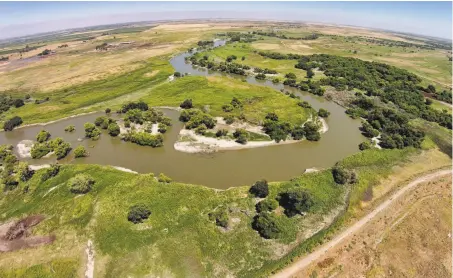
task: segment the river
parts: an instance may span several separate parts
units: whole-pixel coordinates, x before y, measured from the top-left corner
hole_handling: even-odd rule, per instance
[[[59,163],[77,163],[111,165],[123,167],[142,173],[164,173],[176,181],[187,183],[204,185],[213,188],[224,189],[235,186],[250,185],[255,181],[262,178],[272,181],[284,181],[301,174],[308,168],[329,168],[336,162],[358,151],[358,144],[364,140],[358,129],[360,121],[350,119],[345,113],[342,107],[321,97],[302,92],[296,89],[267,81],[258,81],[251,77],[247,77],[247,82],[263,86],[268,86],[278,90],[283,89],[294,92],[307,101],[316,109],[323,108],[328,110],[331,114],[327,121],[329,129],[318,142],[302,141],[298,143],[248,149],[225,151],[209,154],[190,154],[176,151],[173,146],[183,125],[178,120],[179,112],[167,109],[161,109],[165,114],[172,119],[173,125],[165,135],[164,147],[158,148],[153,148],[122,141],[118,138],[112,138],[104,130],[101,137],[97,142],[87,139],[79,141],[84,135],[83,124],[87,122],[94,122],[95,118],[106,113],[97,113],[66,119],[43,126],[33,126],[16,129],[11,132],[2,132],[0,136],[0,144],[16,144],[23,140],[34,140],[37,133],[42,129],[49,131],[53,138],[60,137],[70,143],[73,148],[80,144],[85,146],[90,153],[90,157],[74,159],[72,153]],[[194,68],[183,60],[189,53],[184,53],[174,57],[171,62],[176,71],[193,75],[224,75],[215,72]],[[38,159],[25,159],[31,164],[43,164],[55,162],[55,157]],[[75,125],[76,131],[72,133],[65,132],[64,128],[70,124]],[[245,78],[243,75],[231,78]],[[114,118],[119,116],[112,114]]]

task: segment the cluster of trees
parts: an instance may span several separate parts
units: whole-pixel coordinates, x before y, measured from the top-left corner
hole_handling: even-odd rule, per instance
[[[436,88],[432,85],[428,85],[427,88],[423,89],[426,93],[430,94],[435,99],[449,103],[453,102],[452,101],[452,92],[450,88],[450,91],[445,90],[438,92],[440,91],[436,91]]]
[[[64,131],[67,132],[74,132],[75,130],[75,126],[74,125],[70,125],[66,127],[65,127]]]
[[[100,130],[97,128],[95,124],[89,122],[84,124],[85,136],[88,138],[92,138],[90,139],[95,140],[99,139],[99,138],[101,134]]]
[[[0,114],[7,111],[12,107],[18,108],[24,105],[25,103],[23,99],[17,98],[12,98],[11,96],[5,95],[0,95]]]
[[[95,183],[95,181],[90,175],[86,174],[77,174],[77,175],[68,180],[69,189],[71,193],[78,194],[85,194],[89,192],[92,188]]]
[[[213,70],[213,71],[217,71],[235,74],[242,75],[244,76],[247,75],[246,70],[248,70],[251,68],[247,65],[245,65],[232,62],[231,63],[225,62],[215,63],[217,62],[207,60],[203,56],[202,58],[197,60],[198,59],[194,56],[190,56],[192,57],[186,59],[189,61],[194,65],[207,68]]]
[[[180,121],[184,122],[187,129],[194,129],[203,126],[207,129],[211,129],[215,127],[216,123],[216,120],[210,115],[201,111],[201,110],[191,108],[193,109],[186,109],[181,112],[179,119]]]
[[[257,40],[254,36],[254,35],[249,32],[250,33],[240,32],[227,32],[227,33],[223,35],[227,36],[230,39],[229,42],[240,42],[238,41],[247,42],[252,42]]]
[[[45,170],[42,176],[41,177],[41,181],[44,182],[53,177],[57,176],[60,170],[60,165],[58,164],[51,164],[49,168],[45,169]]]
[[[4,123],[3,128],[6,131],[11,131],[16,127],[22,124],[23,123],[22,119],[18,116],[15,116],[11,118]]]
[[[278,117],[275,113],[268,113],[265,118],[264,122],[263,127],[264,132],[269,135],[271,139],[275,140],[277,142],[284,141],[290,136],[295,140],[301,140],[305,136],[307,140],[313,141],[317,141],[320,139],[319,126],[316,122],[306,122],[303,127],[299,126],[293,126],[289,123],[280,121]]]
[[[358,115],[366,120],[362,123],[361,131],[365,136],[370,138],[375,137],[381,134],[379,145],[384,148],[402,148],[410,146],[416,147],[420,147],[424,137],[424,133],[414,128],[409,125],[409,118],[401,113],[391,109],[376,107],[372,101],[363,96],[359,96],[353,103],[355,107],[347,110],[347,113],[354,115]]]
[[[318,112],[318,116],[323,118],[327,118],[330,114],[330,112],[325,109],[321,108],[320,108]]]
[[[336,164],[332,169],[332,173],[334,180],[337,184],[345,184],[349,183],[350,184],[354,184],[358,182],[358,178],[355,172],[350,170],[348,170],[338,164]]]
[[[59,137],[49,141],[47,141],[50,136],[50,134],[45,138],[45,132],[42,131],[38,134],[37,139],[39,138],[44,141],[34,144],[31,150],[31,157],[35,159],[41,158],[51,152],[54,152],[57,158],[57,159],[61,159],[67,156],[72,149],[70,144]]]
[[[136,102],[129,102],[125,104],[123,104],[121,109],[120,111],[121,113],[125,113],[130,110],[135,109],[142,110],[140,111],[145,111],[149,110],[149,109],[148,105],[144,102],[143,101],[140,101]]]
[[[107,51],[108,49],[108,44],[105,42],[100,45],[98,45],[94,48],[97,50],[103,51]]]
[[[50,99],[50,97],[46,97],[43,99],[37,99],[35,100],[35,104],[41,104],[49,101]]]
[[[46,141],[50,138],[51,134],[47,131],[46,130],[42,130],[37,134],[36,139],[38,143],[42,143]]]
[[[197,45],[200,47],[212,46],[214,45],[214,41],[212,40],[201,40],[197,42]]]
[[[18,167],[18,161],[17,157],[13,153],[13,146],[5,144],[6,145],[0,145],[0,158],[2,162],[3,169],[1,169],[1,180],[4,185],[4,191],[12,190],[16,188],[19,183],[18,179],[18,175],[14,174],[18,172],[17,165]]]
[[[314,204],[314,200],[309,192],[302,188],[295,187],[279,194],[277,198],[281,206],[285,209],[285,213],[288,217],[292,217],[296,215],[301,214],[307,213]]]
[[[246,144],[249,138],[249,134],[246,129],[241,129],[239,128],[238,130],[237,128],[233,134],[233,137],[237,140],[234,140],[238,143],[242,144]]]
[[[9,58],[7,55],[6,57],[2,56],[1,58],[0,56],[0,61],[8,61],[9,59]]]
[[[314,33],[312,34],[307,35],[303,37],[296,37],[288,36],[284,34],[281,34],[273,32],[257,31],[253,31],[252,34],[257,35],[265,36],[274,37],[282,39],[301,40],[315,40],[319,38],[319,34]]]
[[[63,44],[59,46],[57,47],[59,48],[64,48],[68,47],[68,44]]]
[[[149,133],[145,132],[137,132],[133,131],[125,134],[122,139],[125,141],[134,143],[143,146],[150,146],[154,148],[163,146],[163,142],[164,138],[162,134],[153,135]]]
[[[151,212],[145,204],[137,204],[131,207],[130,206],[129,212],[127,217],[128,221],[129,221],[135,224],[141,223],[145,220],[148,219],[151,214]]]
[[[120,128],[116,121],[113,119],[105,116],[101,116],[97,118],[96,117],[94,124],[102,129],[107,130],[110,136],[115,137],[119,135],[120,133]],[[130,111],[134,111],[132,110],[131,110],[127,112],[129,113]]]
[[[270,74],[276,74],[279,73],[275,70],[266,68],[264,69],[257,67],[255,67],[254,70],[255,73]]]

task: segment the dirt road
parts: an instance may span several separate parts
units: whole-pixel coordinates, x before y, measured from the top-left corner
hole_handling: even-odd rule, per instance
[[[302,258],[273,276],[275,278],[283,278],[290,277],[311,264],[311,263],[319,258],[331,248],[337,245],[345,238],[354,234],[367,223],[374,218],[377,214],[385,209],[395,200],[409,190],[421,183],[426,182],[445,175],[451,174],[452,170],[443,170],[423,176],[411,182],[396,192],[388,199],[381,204],[370,213],[325,244],[312,253]]]

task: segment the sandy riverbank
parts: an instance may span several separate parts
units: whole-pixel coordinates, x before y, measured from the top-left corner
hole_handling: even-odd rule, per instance
[[[300,142],[300,140],[290,140],[282,141],[278,143],[273,140],[271,141],[250,141],[245,144],[238,143],[231,139],[220,139],[198,135],[192,130],[182,129],[179,134],[179,139],[174,145],[175,150],[188,153],[210,153],[219,151],[244,149],[262,147],[279,145],[284,144],[290,144]],[[246,123],[236,123],[237,128],[243,128],[249,131],[263,134],[262,127],[260,126],[256,126]],[[324,133],[328,131],[328,126],[325,120],[321,118],[319,118],[321,124],[320,133]],[[226,125],[226,124],[218,119],[218,125],[215,127]]]

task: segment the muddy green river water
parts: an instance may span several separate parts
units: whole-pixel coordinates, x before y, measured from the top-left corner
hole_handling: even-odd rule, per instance
[[[255,181],[262,178],[272,181],[282,181],[303,173],[308,168],[325,168],[330,167],[336,162],[358,151],[358,144],[364,140],[358,129],[360,121],[351,119],[344,113],[344,108],[330,101],[294,89],[301,99],[308,101],[315,109],[324,108],[332,113],[326,121],[330,129],[317,142],[302,141],[297,143],[249,149],[225,151],[209,154],[190,154],[176,151],[173,146],[183,125],[178,120],[179,112],[167,109],[161,110],[172,119],[173,125],[165,135],[164,147],[158,148],[152,148],[122,141],[118,138],[112,138],[104,131],[99,141],[84,139],[83,123],[94,122],[94,119],[105,113],[95,113],[62,120],[45,126],[33,126],[16,129],[11,132],[1,132],[0,137],[0,143],[17,145],[21,140],[34,140],[37,133],[42,129],[48,130],[53,138],[60,137],[69,142],[73,148],[80,144],[85,146],[91,155],[85,158],[74,159],[72,153],[59,163],[77,163],[109,165],[123,167],[142,173],[152,172],[156,174],[162,172],[176,181],[187,183],[198,184],[221,189],[237,186],[251,184]],[[189,64],[185,64],[184,57],[190,54],[184,53],[173,58],[171,62],[176,71],[193,75],[221,75],[207,70],[194,68]],[[247,81],[254,84],[292,91],[293,89],[282,85],[275,85],[268,81],[258,82],[252,77],[248,77]],[[33,165],[50,163],[55,162],[55,157],[37,159],[23,158]],[[64,132],[64,128],[70,124],[75,125],[76,131],[72,133]]]

